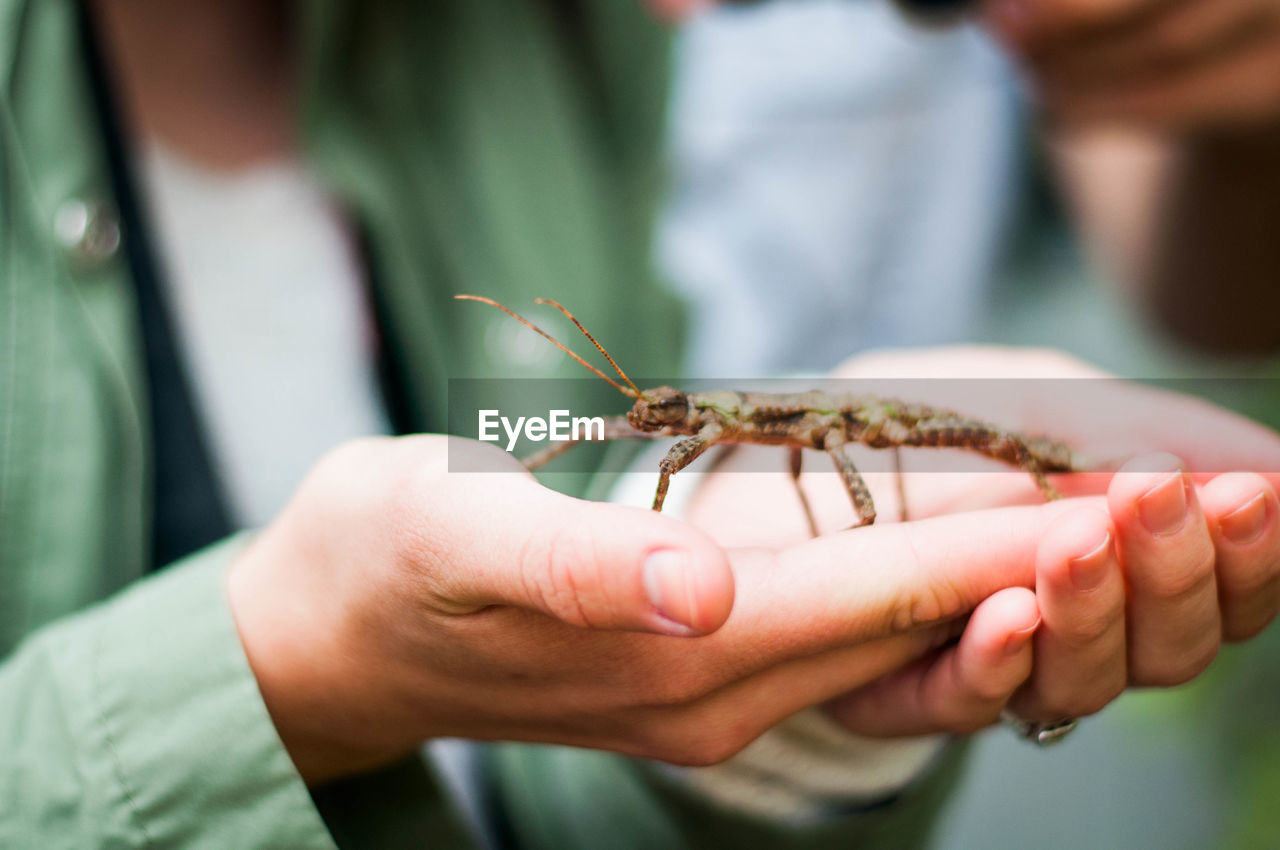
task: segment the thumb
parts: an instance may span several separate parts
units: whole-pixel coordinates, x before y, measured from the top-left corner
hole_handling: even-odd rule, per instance
[[[688,524],[648,510],[572,498],[543,487],[531,478],[498,481],[496,476],[481,476],[461,513],[469,518],[457,539],[468,567],[449,593],[451,600],[473,609],[500,603],[544,612],[568,624],[583,627],[642,631],[681,636],[703,635],[718,629],[728,618],[734,599],[734,579],[727,556],[707,535]]]

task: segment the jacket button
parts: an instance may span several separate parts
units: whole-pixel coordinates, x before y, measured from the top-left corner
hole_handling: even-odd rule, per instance
[[[65,202],[56,209],[53,222],[54,235],[58,242],[66,251],[76,266],[81,269],[97,267],[114,257],[120,248],[121,236],[119,220],[114,210],[105,204],[74,199]]]

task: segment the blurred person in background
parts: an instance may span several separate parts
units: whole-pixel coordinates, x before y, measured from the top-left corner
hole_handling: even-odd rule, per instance
[[[753,8],[671,3],[671,13],[690,12],[679,38],[671,140],[677,179],[659,230],[663,270],[696,306],[688,366],[694,374],[735,377],[761,370],[817,370],[868,347],[1004,342],[1065,348],[1121,374],[1182,379],[1203,375],[1195,390],[1280,427],[1280,396],[1273,388],[1280,337],[1280,247],[1274,225],[1280,216],[1280,8],[1271,2],[1000,2],[918,27],[883,3],[775,3]],[[1028,846],[1050,830],[1064,845],[1268,846],[1280,829],[1268,797],[1276,782],[1280,649],[1272,639],[1232,658],[1219,676],[1183,696],[1181,714],[1165,703],[1134,701],[1048,760],[996,735],[987,739],[938,840],[939,846]],[[1112,815],[1080,818],[1080,806]]]
[[[1225,638],[1251,637],[1275,615],[1280,523],[1273,480],[1247,475],[1191,481],[1172,466],[1113,483],[1107,501],[978,512],[928,523],[917,540],[883,527],[770,552],[719,546],[693,523],[559,496],[527,479],[448,475],[443,438],[368,439],[369,435],[442,431],[446,379],[459,375],[576,375],[572,365],[526,356],[504,317],[457,310],[449,295],[478,289],[510,302],[535,292],[575,305],[624,361],[674,371],[682,330],[674,300],[652,281],[647,260],[667,71],[664,33],[638,7],[616,3],[90,4],[10,1],[0,5],[3,268],[0,524],[4,645],[32,636],[0,669],[0,724],[8,756],[0,781],[0,843],[17,846],[467,846],[461,815],[487,842],[525,847],[672,846],[899,846],[919,843],[951,782],[959,748],[925,735],[989,726],[1011,700],[1032,720],[1094,711],[1131,684],[1171,685],[1199,674]],[[1236,465],[1277,449],[1275,435],[1215,410]],[[575,745],[435,748],[448,788],[423,770],[416,744],[445,736]],[[918,565],[850,583],[848,563]],[[1083,559],[1106,593],[1078,593],[1068,576]],[[1148,528],[1152,493],[1177,528],[1159,536]],[[1258,528],[1242,542],[1225,535],[1242,508]],[[630,756],[722,766],[709,773],[666,768]],[[1081,645],[1072,636],[1102,618],[1110,626]],[[730,757],[764,732],[752,762]],[[1185,410],[1185,401],[1160,399],[1166,415]],[[825,714],[801,711],[836,696]]]
[[[855,351],[886,345],[936,344],[976,339],[1009,312],[1007,279],[1034,289],[1036,276],[1089,275],[1062,237],[1070,225],[1082,231],[1107,280],[1122,288],[1149,319],[1188,343],[1219,352],[1269,353],[1279,349],[1276,242],[1268,225],[1280,210],[1280,93],[1276,93],[1280,38],[1274,4],[1259,2],[1013,2],[988,4],[975,19],[952,19],[953,26],[919,26],[884,3],[815,2],[730,6],[672,1],[670,10],[704,9],[685,23],[679,44],[671,136],[677,180],[662,223],[663,269],[698,308],[690,359],[696,371],[717,375],[760,367],[824,369]],[[757,343],[750,352],[727,354],[743,334]],[[1056,181],[1066,202],[1049,197]]]

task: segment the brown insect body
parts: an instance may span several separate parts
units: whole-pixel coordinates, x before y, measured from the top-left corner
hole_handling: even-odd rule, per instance
[[[860,443],[876,449],[904,446],[938,446],[973,449],[994,459],[1016,464],[1019,458],[1007,452],[1003,442],[993,447],[989,435],[999,428],[951,411],[872,395],[829,394],[818,391],[794,395],[726,391],[688,394],[668,386],[642,392],[626,417],[629,427],[663,436],[693,436],[709,425],[719,428],[721,442],[779,445],[826,451],[833,431],[841,434],[838,444]],[[1069,447],[1047,439],[1019,437],[1044,472],[1075,471]]]
[[[480,301],[501,309],[556,344],[562,351],[636,401],[626,415],[606,422],[605,439],[681,437],[661,462],[653,509],[661,511],[671,477],[716,444],[753,444],[785,446],[790,449],[790,468],[812,532],[817,528],[803,492],[798,486],[803,449],[826,452],[841,475],[861,526],[872,523],[876,515],[870,492],[843,447],[857,443],[879,449],[894,449],[895,466],[899,447],[949,447],[969,450],[1029,472],[1046,499],[1058,499],[1058,494],[1046,477],[1046,473],[1076,471],[1070,447],[1050,439],[1026,437],[952,411],[868,394],[831,394],[819,391],[790,394],[726,391],[687,393],[669,386],[640,391],[589,332],[561,305],[548,299],[536,300],[556,307],[577,326],[607,359],[627,385],[617,383],[529,321],[491,299],[459,295],[459,299]],[[577,444],[569,440],[526,458],[526,468],[536,469]]]

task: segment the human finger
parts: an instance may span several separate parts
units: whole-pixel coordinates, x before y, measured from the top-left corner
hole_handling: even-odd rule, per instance
[[[410,542],[404,556],[419,564],[433,604],[445,613],[468,614],[497,604],[539,610],[571,625],[600,629],[635,630],[682,636],[706,634],[724,624],[734,603],[734,580],[726,553],[706,535],[687,523],[647,510],[571,498],[544,487],[526,474],[451,473],[444,481],[433,471],[417,491],[399,504],[399,522]],[[480,451],[493,448],[470,444],[457,451]]]
[[[946,732],[965,734],[993,724],[1017,688],[1025,682],[1032,669],[1032,638],[1041,620],[1035,595],[1022,587],[1002,590],[979,604],[957,644],[828,703],[825,707],[831,716],[852,732],[877,737],[918,735]]]
[[[1127,615],[1129,677],[1131,684],[1169,686],[1184,683],[1202,672],[1216,655],[1222,638],[1214,568],[1215,552],[1194,487],[1176,457],[1158,454],[1133,460],[1116,475],[1108,492],[1109,510],[1118,536],[1118,549],[1129,591]]]
[[[949,622],[974,610],[984,599],[1009,586],[1033,587],[1035,579],[1035,556],[1040,534],[1051,519],[1080,504],[1101,504],[1100,500],[1088,499],[971,512],[902,523],[868,526],[817,538],[759,559],[757,568],[735,567],[737,597],[733,614],[722,629],[706,639],[712,646],[752,645],[753,657],[763,662],[814,653]]]
[[[1049,721],[1094,714],[1123,692],[1127,683],[1125,616],[1125,586],[1116,551],[1109,517],[1100,510],[1082,509],[1063,516],[1050,526],[1038,550],[1036,593],[1044,621],[1035,638],[1035,665],[1030,680],[1012,700],[1011,708],[1020,718]]]
[[[683,764],[714,764],[731,756],[789,715],[826,701],[904,667],[939,646],[954,629],[948,624],[931,628],[786,660],[749,675],[734,675],[719,688],[691,693],[678,681],[650,693],[647,706],[632,718],[639,737],[635,752],[664,761]]]
[[[1280,112],[1280,31],[1270,28],[1228,53],[1145,78],[1086,89],[1075,89],[1057,93],[1049,103],[1055,121],[1076,124],[1119,123],[1165,131],[1258,126],[1274,120]]]
[[[1044,524],[1073,505],[1057,502],[1038,506],[1005,508],[883,526],[875,525],[818,538],[780,552],[764,549],[730,549],[735,579],[735,605],[728,621],[717,632],[698,639],[693,646],[654,644],[643,663],[655,666],[677,693],[708,693],[708,683],[720,688],[789,665],[811,663],[824,670],[831,653],[846,651],[852,654],[821,683],[811,669],[817,688],[835,688],[815,702],[856,688],[921,655],[919,647],[885,667],[874,645],[899,638],[933,640],[939,628],[950,629],[990,596],[1011,586],[1033,587],[1035,578],[1035,552]],[[773,693],[813,694],[812,689],[793,683]],[[1100,498],[1080,501],[1101,506]]]
[[[1280,21],[1280,8],[1253,0],[1208,0],[1204,2],[1168,4],[1140,25],[1112,30],[1089,39],[1079,39],[1044,50],[1032,60],[1042,98],[1052,101],[1056,93],[1083,88],[1111,87],[1208,62],[1260,37]]]
[[[982,7],[983,22],[1001,42],[1021,56],[1031,56],[1061,44],[1096,36],[1100,33],[1132,29],[1170,5],[1186,0],[991,0]]]
[[[1276,615],[1280,602],[1280,511],[1274,488],[1263,477],[1250,473],[1233,473],[1219,476],[1204,487],[1201,496],[1215,546],[1217,582],[1224,640],[1247,640],[1266,627]]]

